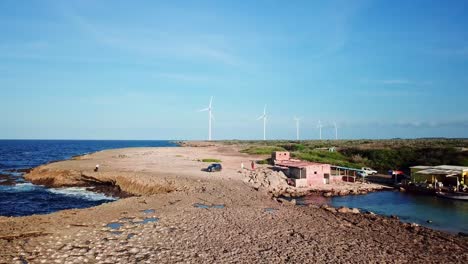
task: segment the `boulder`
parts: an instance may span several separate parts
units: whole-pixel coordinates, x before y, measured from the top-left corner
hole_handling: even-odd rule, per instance
[[[343,190],[338,193],[340,196],[345,196],[349,194],[349,191]]]
[[[341,206],[343,207],[340,207],[337,211],[340,213],[350,213],[351,211],[349,208],[345,207]]]

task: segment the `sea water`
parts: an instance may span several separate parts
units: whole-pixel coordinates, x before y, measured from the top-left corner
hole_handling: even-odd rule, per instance
[[[173,147],[178,145],[170,141],[124,141],[102,140],[0,140],[0,173],[2,176],[0,179],[0,216],[22,216],[36,214],[44,214],[66,209],[89,207],[116,200],[115,198],[92,192],[80,187],[62,188],[46,188],[42,186],[29,183],[23,177],[21,170],[35,167],[52,161],[68,159],[73,156],[86,154],[106,149],[110,149],[132,147]]]
[[[415,223],[431,228],[448,232],[455,233],[461,232],[468,233],[468,201],[453,200],[427,195],[421,195],[404,192],[394,191],[382,191],[361,195],[340,196],[329,198],[314,196],[301,198],[297,203],[308,204],[328,204],[335,207],[345,206],[351,208],[358,208],[362,211],[369,211],[377,214],[389,216],[394,215],[398,216],[402,222]]]

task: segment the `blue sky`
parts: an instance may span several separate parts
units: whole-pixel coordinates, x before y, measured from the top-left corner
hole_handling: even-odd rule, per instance
[[[268,105],[267,138],[272,139],[295,139],[294,115],[302,117],[301,138],[318,139],[318,119],[324,124],[323,138],[331,138],[335,135],[331,123],[337,121],[340,138],[359,138],[468,137],[468,1],[371,1],[92,1],[2,0],[0,4],[0,138],[103,139],[206,139],[208,115],[196,111],[207,106],[210,96],[214,96],[214,111],[213,138],[218,139],[257,139],[263,136],[262,122],[255,119],[262,113],[264,104]]]

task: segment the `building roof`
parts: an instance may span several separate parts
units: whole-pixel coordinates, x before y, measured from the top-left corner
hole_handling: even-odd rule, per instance
[[[433,167],[439,169],[454,170],[463,171],[468,170],[468,167],[464,166],[445,165],[441,165],[439,166]]]
[[[455,175],[460,174],[461,171],[459,170],[455,170],[443,169],[429,168],[431,169],[422,170],[417,172],[417,174],[434,175],[447,175],[447,176],[451,175]]]
[[[329,165],[327,164],[310,162],[306,161],[294,160],[282,160],[280,161],[276,161],[275,164],[276,165],[284,167],[297,168],[304,168],[310,166],[325,165]]]
[[[433,167],[434,166],[430,166],[419,165],[417,166],[413,166],[409,168],[411,169],[428,169]]]
[[[414,166],[409,168],[412,168],[421,169],[420,171],[416,172],[417,174],[434,175],[458,175],[462,173],[460,172],[467,171],[468,171],[468,167],[463,166],[445,165],[441,165],[439,166]]]

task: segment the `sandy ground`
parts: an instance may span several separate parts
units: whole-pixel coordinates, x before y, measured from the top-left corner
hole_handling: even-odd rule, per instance
[[[80,157],[73,160],[54,163],[36,168],[26,178],[54,186],[72,185],[111,184],[128,193],[140,195],[86,209],[61,211],[54,214],[12,218],[0,217],[0,263],[119,263],[238,262],[283,263],[287,262],[334,263],[364,262],[371,263],[468,263],[468,241],[464,238],[412,225],[402,223],[397,220],[369,214],[339,213],[333,210],[311,207],[297,207],[285,202],[281,203],[272,198],[272,190],[286,189],[281,175],[270,171],[266,166],[257,169],[255,173],[239,170],[242,162],[247,166],[254,157],[239,153],[236,146],[217,146],[166,148],[135,148],[104,151]],[[218,173],[208,173],[201,170],[208,164],[198,161],[205,158],[221,159],[224,170]],[[115,231],[105,226],[113,221],[123,225]],[[96,164],[101,164],[98,172],[93,171]],[[203,204],[202,209],[193,205]],[[138,223],[146,219],[149,223]]]

